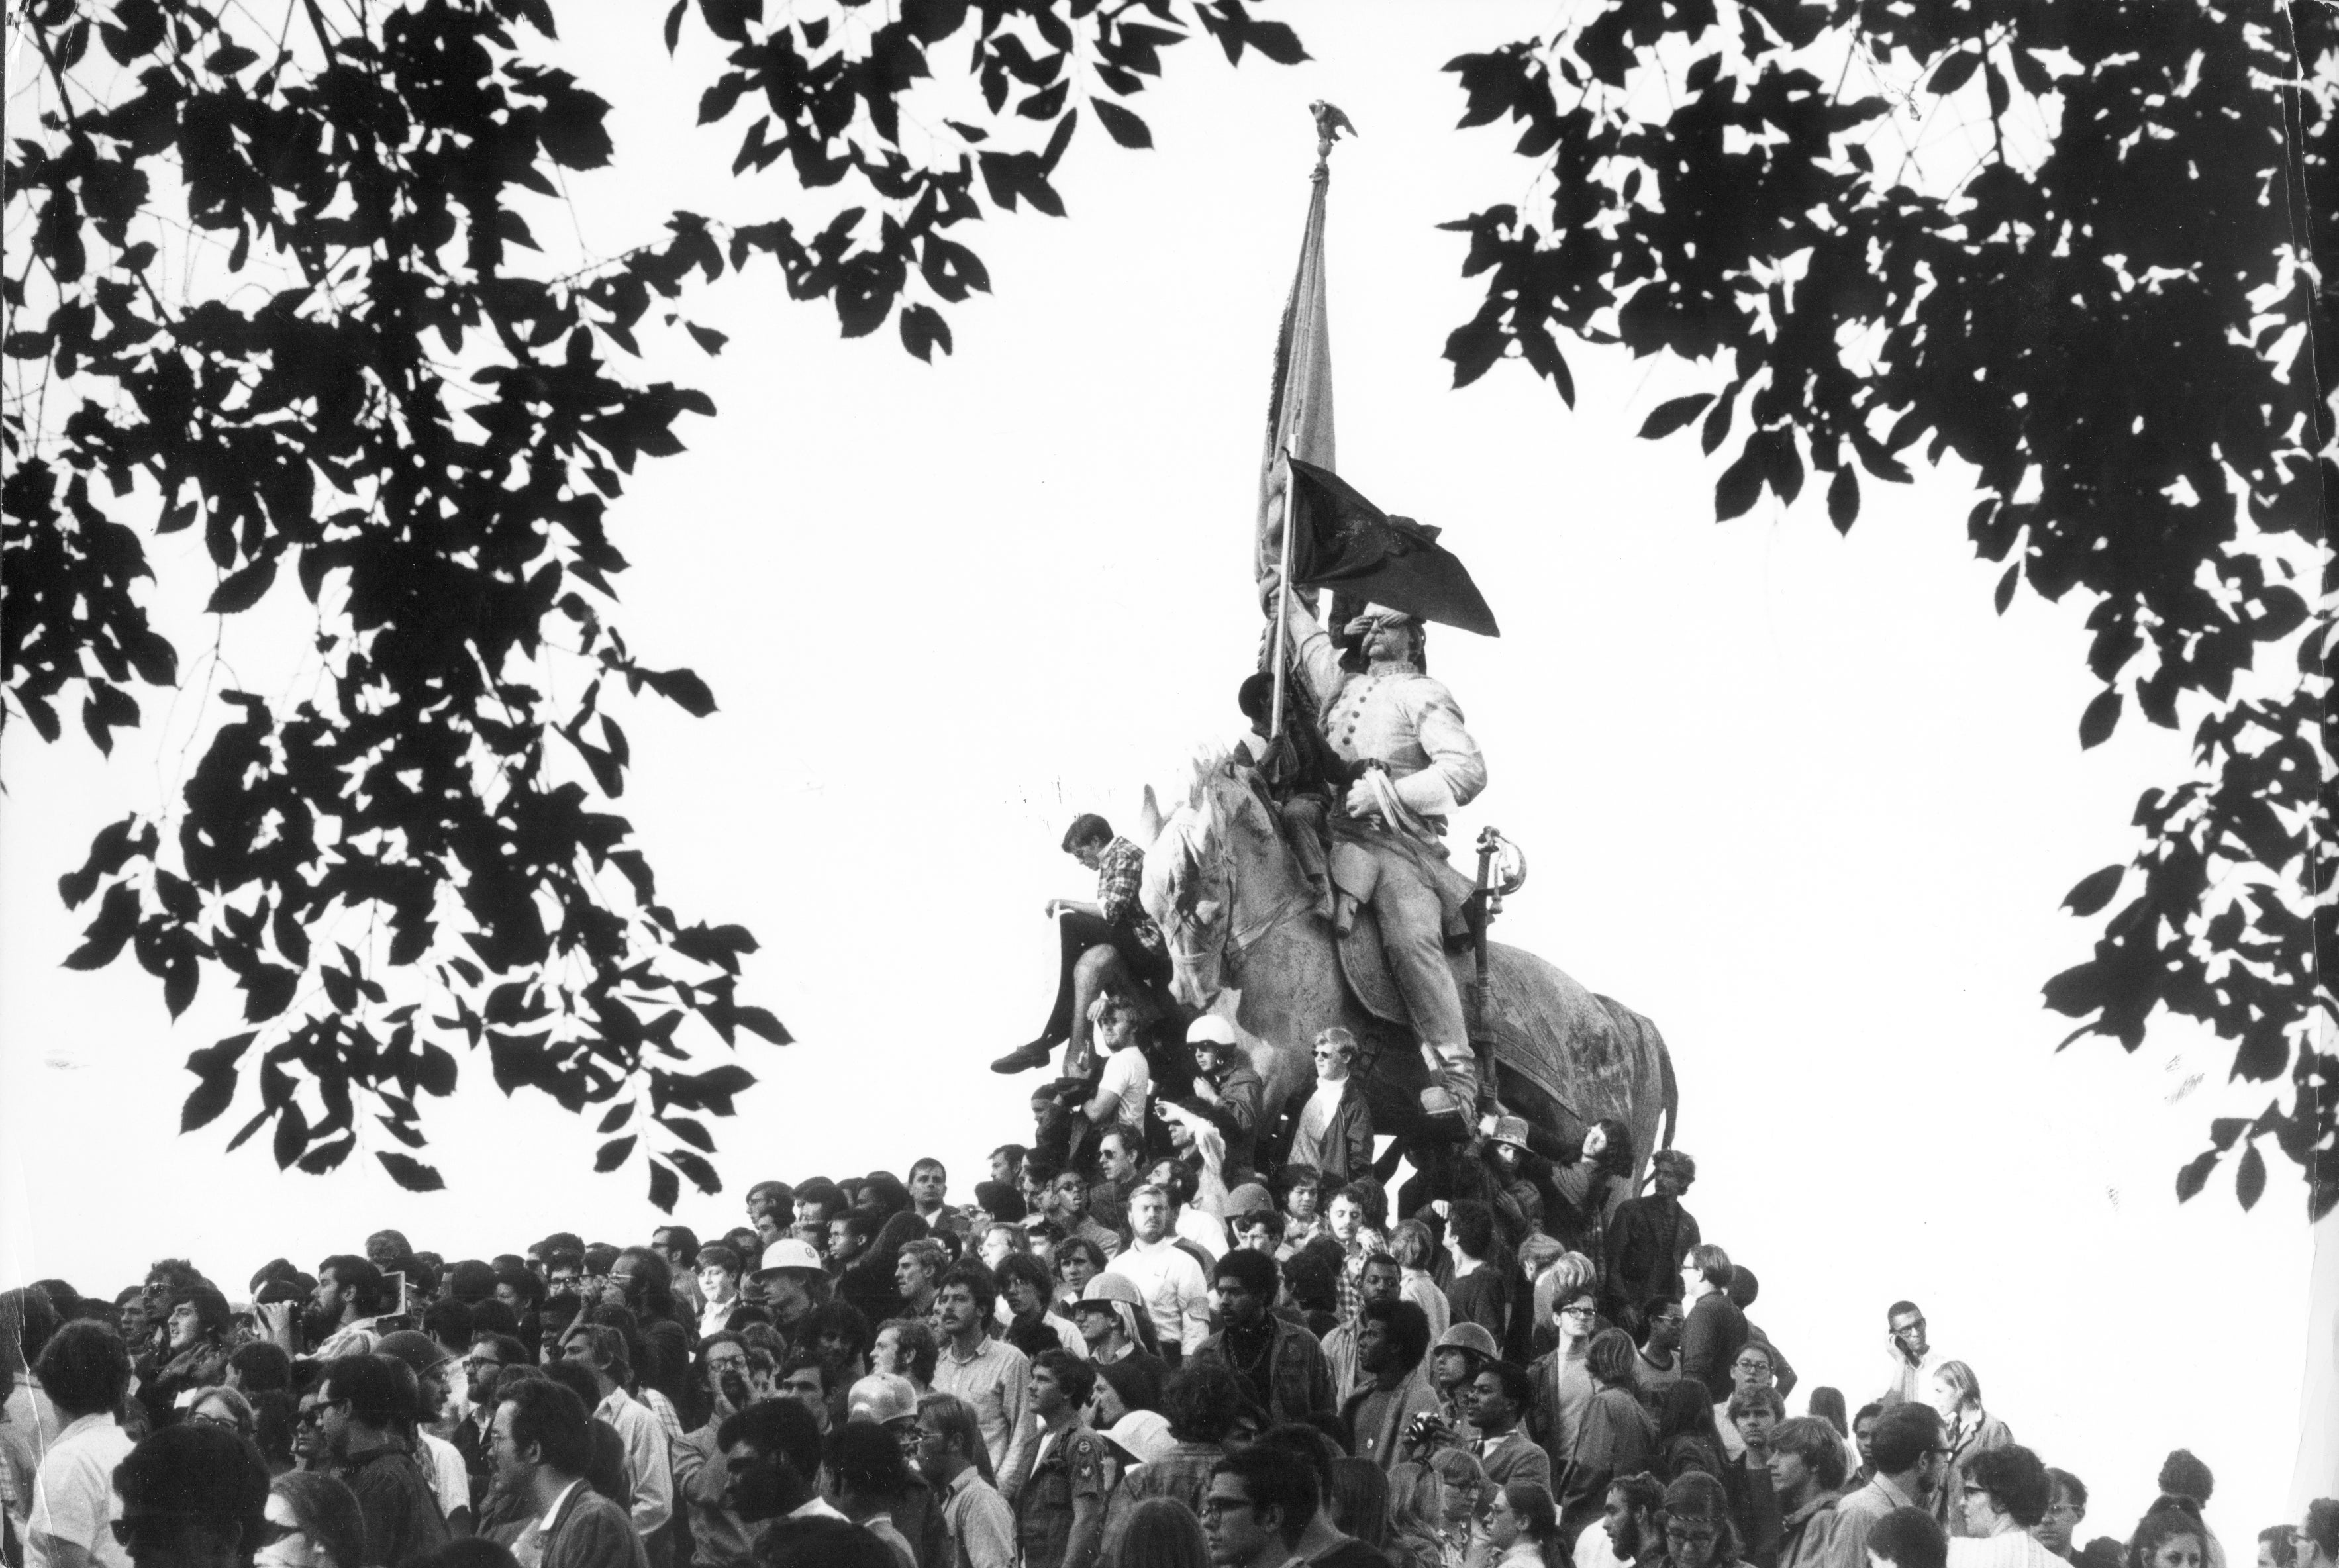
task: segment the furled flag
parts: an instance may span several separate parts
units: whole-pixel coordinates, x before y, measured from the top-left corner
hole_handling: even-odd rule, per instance
[[[1305,460],[1293,459],[1292,581],[1296,587],[1335,589],[1336,599],[1374,602],[1416,616],[1490,636],[1500,635],[1492,613],[1462,562],[1436,542],[1437,530],[1406,518],[1387,515],[1333,472]]]
[[[1263,582],[1278,565],[1283,478],[1280,458],[1287,448],[1298,458],[1327,468],[1335,464],[1333,402],[1325,275],[1325,230],[1328,170],[1318,154],[1298,262],[1278,333],[1272,389],[1260,462],[1256,577]]]

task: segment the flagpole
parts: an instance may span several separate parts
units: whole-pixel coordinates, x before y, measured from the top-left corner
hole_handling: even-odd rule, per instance
[[[1284,448],[1284,486],[1281,508],[1281,537],[1277,621],[1274,651],[1273,705],[1269,733],[1270,738],[1282,735],[1287,678],[1287,646],[1293,547],[1292,537],[1294,474],[1291,466],[1291,445],[1288,437]]]

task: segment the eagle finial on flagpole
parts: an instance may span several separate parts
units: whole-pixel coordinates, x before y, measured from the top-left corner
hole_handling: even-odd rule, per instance
[[[1318,161],[1315,172],[1319,179],[1328,173],[1328,154],[1343,131],[1352,137],[1357,134],[1356,127],[1341,109],[1327,101],[1318,100],[1308,105],[1317,124]]]

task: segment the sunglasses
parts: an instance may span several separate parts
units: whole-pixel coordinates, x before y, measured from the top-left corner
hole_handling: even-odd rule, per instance
[[[133,1545],[141,1534],[158,1526],[174,1533],[192,1522],[206,1518],[204,1514],[190,1511],[156,1510],[125,1516],[110,1522],[110,1529],[116,1543],[125,1547]]]

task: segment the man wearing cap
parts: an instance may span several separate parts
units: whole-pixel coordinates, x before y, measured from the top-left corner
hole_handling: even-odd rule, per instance
[[[1337,892],[1339,927],[1351,903],[1369,903],[1377,917],[1381,942],[1436,1085],[1422,1097],[1425,1111],[1475,1122],[1481,1084],[1479,1065],[1469,1040],[1459,991],[1446,956],[1446,940],[1467,930],[1463,910],[1475,884],[1449,864],[1443,839],[1448,816],[1484,790],[1488,774],[1451,691],[1423,672],[1426,629],[1414,616],[1371,605],[1343,630],[1359,642],[1367,667],[1354,675],[1342,666],[1340,649],[1310,611],[1306,595],[1291,594],[1285,603],[1296,665],[1310,688],[1325,737],[1340,760],[1357,766],[1358,775],[1332,816],[1331,875]],[[1270,565],[1261,603],[1272,607],[1278,586]]]
[[[762,1266],[752,1277],[759,1292],[759,1304],[771,1313],[775,1325],[793,1342],[800,1325],[810,1312],[828,1297],[829,1277],[819,1256],[809,1244],[792,1236],[770,1243],[764,1250]]]
[[[952,1533],[937,1494],[919,1467],[917,1422],[919,1396],[906,1377],[874,1372],[854,1382],[847,1395],[848,1423],[868,1422],[883,1427],[894,1439],[903,1455],[907,1471],[900,1489],[885,1505],[894,1528],[912,1547],[920,1564],[937,1564],[948,1562]]]
[[[1243,1247],[1218,1260],[1212,1282],[1219,1297],[1221,1329],[1203,1341],[1193,1358],[1196,1365],[1219,1365],[1233,1372],[1277,1424],[1301,1423],[1337,1413],[1343,1388],[1336,1383],[1316,1339],[1303,1327],[1273,1316],[1271,1309],[1278,1293],[1280,1273],[1272,1256]]]
[[[1168,1376],[1168,1366],[1161,1357],[1145,1348],[1153,1333],[1150,1315],[1141,1292],[1131,1280],[1110,1269],[1092,1277],[1082,1295],[1070,1307],[1091,1360],[1100,1367],[1121,1366],[1130,1368],[1141,1380],[1146,1398],[1130,1403],[1154,1404]],[[1122,1378],[1114,1378],[1116,1387],[1121,1386]]]
[[[1431,1380],[1438,1395],[1440,1425],[1462,1444],[1475,1444],[1478,1435],[1473,1416],[1475,1378],[1482,1367],[1499,1359],[1499,1349],[1491,1333],[1483,1325],[1466,1321],[1452,1323],[1434,1344],[1431,1358]]]
[[[1242,1183],[1253,1173],[1264,1084],[1238,1040],[1232,1022],[1221,1013],[1205,1013],[1189,1027],[1187,1037],[1197,1067],[1189,1096],[1180,1103],[1208,1119],[1226,1139],[1221,1170],[1229,1185]]]

